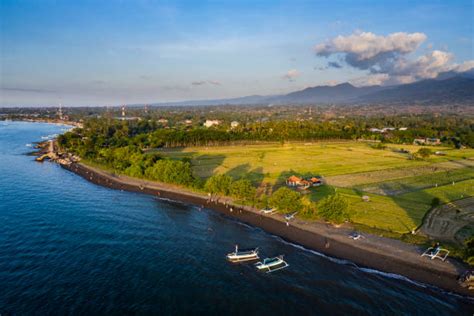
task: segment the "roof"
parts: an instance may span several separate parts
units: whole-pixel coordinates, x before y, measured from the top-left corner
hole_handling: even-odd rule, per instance
[[[294,175],[290,176],[287,180],[289,182],[299,182],[303,180],[301,178]]]

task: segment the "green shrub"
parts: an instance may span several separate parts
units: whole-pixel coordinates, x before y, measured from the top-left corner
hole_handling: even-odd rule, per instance
[[[230,187],[230,195],[236,198],[237,198],[248,201],[253,201],[256,193],[256,189],[255,188],[249,180],[245,179],[241,179],[232,183]]]
[[[227,175],[220,174],[218,175],[214,175],[209,178],[206,182],[204,187],[206,191],[211,193],[214,194],[220,194],[227,195],[230,193],[230,189],[233,181],[231,177]]]
[[[319,215],[326,220],[336,223],[341,223],[345,221],[345,220],[349,220],[348,205],[347,201],[343,197],[338,194],[334,194],[327,197],[323,199],[319,202],[317,206]]]
[[[281,187],[273,193],[269,200],[269,204],[273,207],[277,208],[278,210],[283,212],[294,211],[299,211],[302,205],[301,202],[301,195],[297,192],[285,187]]]

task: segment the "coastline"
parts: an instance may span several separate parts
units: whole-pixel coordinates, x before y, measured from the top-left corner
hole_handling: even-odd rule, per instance
[[[81,128],[83,127],[83,124],[80,122],[59,119],[49,118],[37,118],[25,117],[23,118],[17,118],[13,119],[13,121],[24,122],[35,123],[39,123],[54,124],[72,126],[72,127]]]
[[[431,285],[446,291],[469,297],[474,297],[473,292],[458,285],[457,278],[467,267],[453,259],[448,259],[444,262],[437,260],[431,260],[420,256],[422,251],[418,247],[395,240],[377,236],[365,234],[366,238],[356,241],[347,237],[354,230],[347,226],[337,227],[319,222],[307,222],[297,219],[290,222],[288,227],[282,215],[263,215],[256,209],[251,207],[235,205],[227,198],[209,200],[208,196],[181,187],[113,174],[106,171],[77,162],[73,162],[68,164],[60,163],[62,167],[78,175],[95,184],[110,188],[153,195],[159,198],[181,201],[212,209],[240,221],[262,229],[287,241],[335,258],[348,260],[360,267],[403,276],[427,286]]]

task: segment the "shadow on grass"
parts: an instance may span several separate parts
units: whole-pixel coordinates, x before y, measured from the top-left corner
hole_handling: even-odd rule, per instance
[[[196,175],[203,179],[206,179],[213,175],[218,167],[222,165],[223,162],[226,157],[223,155],[195,155],[192,153],[190,153],[190,157],[192,157],[192,168]]]

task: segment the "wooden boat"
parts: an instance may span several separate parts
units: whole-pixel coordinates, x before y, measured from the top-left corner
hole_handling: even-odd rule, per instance
[[[264,214],[272,214],[276,212],[276,208],[263,208],[265,209],[261,209],[261,212]]]
[[[286,268],[290,265],[285,261],[283,260],[283,256],[277,256],[279,257],[270,258],[266,258],[262,261],[264,262],[259,262],[255,264],[257,269],[261,271],[265,271],[267,273],[273,272],[282,269]]]
[[[239,262],[255,260],[259,259],[258,252],[258,248],[247,249],[243,249],[239,250],[238,245],[235,246],[235,251],[226,255],[227,259],[232,262]]]

